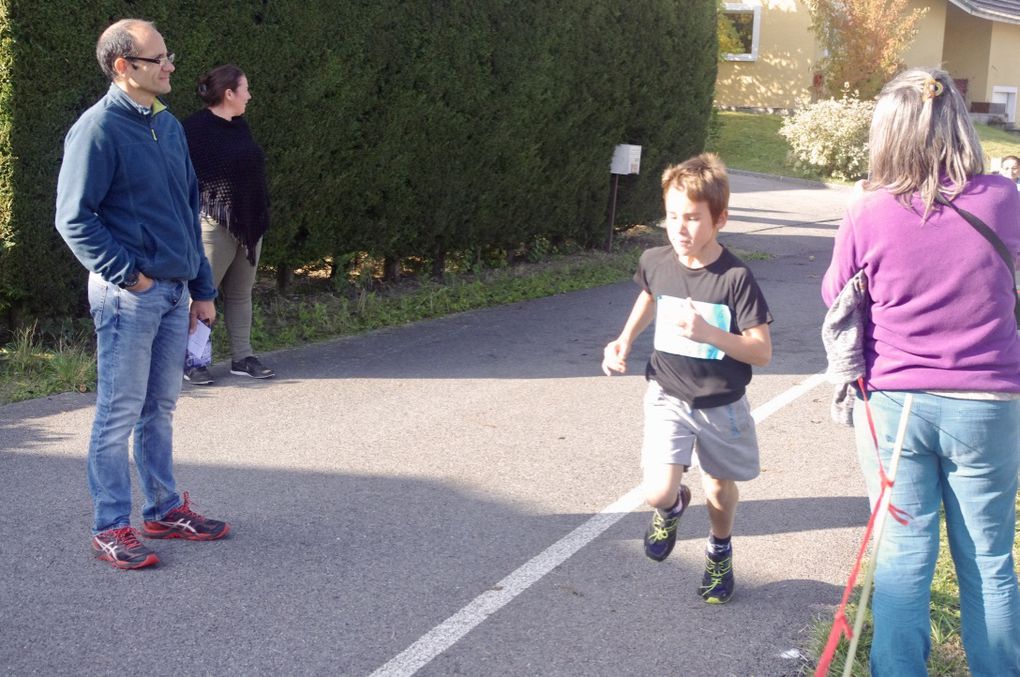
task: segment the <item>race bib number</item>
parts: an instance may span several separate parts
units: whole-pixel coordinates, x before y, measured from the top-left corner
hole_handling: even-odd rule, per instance
[[[695,358],[720,360],[725,356],[724,352],[709,344],[696,342],[680,335],[679,322],[681,309],[685,306],[687,300],[666,295],[659,295],[656,300],[656,317],[654,341],[654,348],[661,352]],[[709,324],[729,333],[731,323],[731,312],[729,306],[696,301],[692,301],[695,311]]]

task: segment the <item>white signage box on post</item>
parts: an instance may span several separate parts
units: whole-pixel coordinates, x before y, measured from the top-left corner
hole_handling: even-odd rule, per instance
[[[622,144],[615,145],[615,147],[610,167],[611,174],[618,175],[640,174],[640,164],[642,147],[638,145]]]
[[[610,171],[613,179],[611,192],[609,222],[609,232],[606,244],[607,251],[612,251],[614,225],[618,184],[620,175],[635,175],[640,173],[641,145],[619,144],[615,146],[610,166]]]

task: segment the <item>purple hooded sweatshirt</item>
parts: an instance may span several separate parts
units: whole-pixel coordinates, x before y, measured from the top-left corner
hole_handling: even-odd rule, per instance
[[[869,282],[870,318],[865,327],[866,386],[870,390],[957,390],[1020,393],[1020,342],[1014,317],[1014,284],[1006,264],[988,241],[951,208],[935,205],[927,220],[922,221],[923,203],[915,196],[912,211],[885,190],[859,192],[851,201],[835,239],[833,258],[822,284],[822,298],[830,306],[846,283],[858,270],[864,270]],[[978,217],[997,233],[1011,252],[1020,252],[1020,194],[1012,182],[1001,176],[983,175],[972,178],[954,204]]]

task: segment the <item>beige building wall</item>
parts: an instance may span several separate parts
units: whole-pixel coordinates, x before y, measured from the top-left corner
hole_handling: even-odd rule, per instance
[[[804,3],[798,0],[743,0],[744,5],[761,5],[760,38],[757,61],[725,61],[720,63],[717,77],[715,100],[718,107],[749,107],[771,109],[796,108],[801,100],[810,96],[814,64],[820,56],[814,37],[810,30],[810,15]]]
[[[918,0],[911,0],[909,9],[928,8],[926,13],[919,23],[917,35],[911,44],[902,55],[903,62],[909,67],[940,67],[942,62],[946,20],[947,2],[929,2]]]
[[[1020,25],[997,22],[974,17],[946,0],[909,0],[912,8],[929,8],[918,27],[918,34],[903,55],[904,64],[913,67],[941,66],[957,79],[967,79],[967,102],[1006,102],[1012,122],[1020,119]],[[721,107],[747,107],[765,109],[792,109],[800,107],[813,93],[812,82],[821,51],[810,28],[810,13],[803,0],[735,0],[734,4],[761,7],[757,59],[750,61],[723,61],[719,66],[716,84],[715,103]]]
[[[990,47],[994,23],[987,20],[976,18],[950,4],[947,9],[946,18],[943,57],[943,67],[956,79],[967,79],[968,83],[967,101],[988,101],[989,85],[987,76],[989,68]]]
[[[1007,104],[1007,116],[1012,123],[1018,121],[1018,91],[1020,91],[1020,25],[1000,23],[994,23],[993,27],[989,59],[989,80],[987,86],[985,102],[999,100]]]

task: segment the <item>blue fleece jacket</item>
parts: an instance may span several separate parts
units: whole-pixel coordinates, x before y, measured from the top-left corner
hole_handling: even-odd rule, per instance
[[[106,95],[79,117],[66,136],[63,161],[58,178],[55,226],[81,264],[111,283],[119,284],[136,269],[151,278],[188,280],[192,299],[208,300],[216,297],[210,266],[204,254],[199,217],[199,192],[181,123],[157,100],[148,115],[122,90],[112,83]]]

